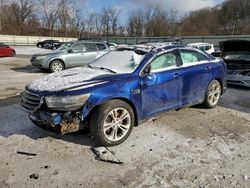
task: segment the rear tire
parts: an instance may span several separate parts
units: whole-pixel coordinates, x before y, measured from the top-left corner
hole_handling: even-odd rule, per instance
[[[206,108],[213,108],[217,106],[220,98],[221,96],[221,85],[218,80],[215,80],[211,81],[206,92],[205,100],[203,104]]]
[[[14,50],[11,55],[13,57],[17,56],[16,55],[16,52]]]
[[[49,68],[51,73],[63,71],[61,70],[64,70],[64,63],[62,61],[58,60],[55,60],[50,63],[50,68]]]
[[[97,145],[108,146],[114,146],[119,144],[123,142],[127,139],[131,132],[133,128],[135,119],[134,117],[134,113],[130,105],[123,101],[119,100],[111,100],[104,103],[97,108],[93,113],[91,118],[90,127],[91,132]]]

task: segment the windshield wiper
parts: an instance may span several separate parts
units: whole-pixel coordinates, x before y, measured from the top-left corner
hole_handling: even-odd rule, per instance
[[[118,73],[108,68],[102,67],[94,67],[90,65],[88,65],[89,68],[96,69],[106,70],[112,73],[113,73],[117,74]]]

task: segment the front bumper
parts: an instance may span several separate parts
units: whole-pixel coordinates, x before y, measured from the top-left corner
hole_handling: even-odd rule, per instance
[[[29,117],[31,121],[40,127],[46,129],[52,129],[57,131],[63,134],[74,132],[78,131],[80,128],[80,123],[81,121],[79,117],[76,116],[78,115],[74,115],[71,113],[62,114],[60,113],[50,113],[42,111],[39,111],[33,114],[29,114]]]
[[[32,57],[30,61],[32,65],[39,68],[48,69],[49,67],[47,61],[47,59],[46,58],[38,60],[34,57]]]
[[[85,126],[85,123],[88,122],[88,116],[90,112],[93,108],[93,106],[91,103],[87,102],[81,107],[77,110],[72,110],[72,111],[65,109],[65,111],[56,111],[49,108],[47,106],[43,97],[33,92],[26,90],[22,93],[21,105],[22,105],[24,111],[28,113],[31,120],[33,122],[37,125],[44,128],[55,128],[61,132],[63,134],[77,131]]]

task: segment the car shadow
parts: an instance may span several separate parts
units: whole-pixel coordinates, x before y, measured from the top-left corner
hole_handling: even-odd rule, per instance
[[[55,131],[44,129],[41,128],[32,123],[29,118],[27,113],[23,111],[21,106],[19,102],[17,101],[20,101],[20,97],[12,97],[5,99],[1,99],[0,102],[0,137],[4,137],[7,138],[16,135],[23,135],[35,140],[41,139],[44,138],[51,137],[55,139],[59,139],[64,141],[87,146],[94,146],[94,143],[91,135],[90,132],[86,131],[77,131],[79,132],[63,135],[62,135]]]
[[[250,91],[250,88],[238,85],[228,84],[228,89],[235,89],[245,91]]]
[[[17,53],[15,57],[20,58],[30,59],[31,57],[31,55],[18,54]]]
[[[27,65],[23,67],[15,67],[10,69],[17,72],[28,73],[49,73],[46,71],[44,71],[31,65]]]
[[[232,85],[228,85],[228,88],[226,92],[222,97],[219,103],[219,106],[236,110],[241,112],[250,113],[250,88],[244,87],[245,86]]]
[[[235,110],[246,113],[250,113],[250,88],[242,87],[244,86],[233,85],[229,85],[227,90],[226,92],[221,98],[218,104],[218,106],[219,106],[230,109]],[[200,109],[207,110],[205,109],[209,110],[205,105],[201,104],[197,104],[198,105],[191,106],[190,108]]]

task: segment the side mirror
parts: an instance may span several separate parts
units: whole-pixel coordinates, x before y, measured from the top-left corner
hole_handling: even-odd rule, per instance
[[[156,75],[154,74],[150,74],[146,75],[146,76],[142,78],[142,85],[145,86],[150,86],[154,85],[157,81]]]
[[[72,49],[68,49],[68,53],[73,53],[73,50]]]
[[[143,71],[143,75],[150,75],[151,71],[151,65],[148,65]]]

